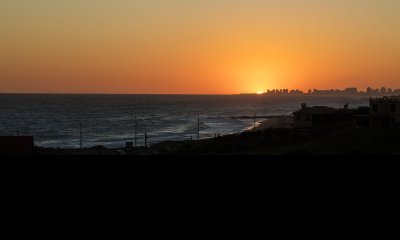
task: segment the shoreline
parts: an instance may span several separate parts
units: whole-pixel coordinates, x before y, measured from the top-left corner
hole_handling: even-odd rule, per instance
[[[83,155],[91,154],[100,155],[129,154],[129,152],[142,153],[148,152],[151,148],[151,146],[145,147],[143,146],[131,149],[130,151],[125,151],[127,150],[124,146],[116,147],[107,147],[100,145],[96,146],[86,147],[81,149],[77,148],[48,147],[36,146],[35,147],[43,152],[49,152],[61,154],[85,154]],[[268,116],[268,118],[261,120],[256,122],[256,126],[251,126],[241,131],[233,133],[221,135],[218,135],[217,138],[229,136],[234,135],[240,135],[247,132],[252,132],[263,131],[269,129],[290,128],[290,124],[288,124],[293,122],[293,117],[289,116]],[[205,141],[216,138],[214,137],[204,137],[197,140],[171,140],[161,141],[152,145],[166,144],[170,142],[182,142],[182,143],[190,141]]]
[[[243,132],[251,132],[262,131],[268,129],[286,128],[290,128],[290,127],[293,122],[293,117],[291,116],[272,116],[267,119],[257,122],[255,127],[252,127],[248,129],[245,131]]]

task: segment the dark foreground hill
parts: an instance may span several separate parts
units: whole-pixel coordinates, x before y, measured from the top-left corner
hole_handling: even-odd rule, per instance
[[[365,128],[345,127],[345,128],[330,130],[326,129],[322,129],[310,131],[298,131],[286,129],[271,129],[260,132],[247,133],[194,142],[166,142],[153,147],[157,150],[158,154],[174,154],[227,155],[312,155],[321,155],[366,154],[400,154],[400,130],[394,129],[375,129]]]
[[[400,129],[357,128],[349,125],[350,124],[335,126],[326,126],[322,128],[310,130],[278,129],[267,129],[262,131],[252,132],[246,132],[236,135],[231,135],[197,141],[167,141],[154,145],[149,148],[140,148],[129,151],[123,148],[115,149],[110,149],[100,146],[87,149],[53,149],[37,148],[37,155],[349,155],[366,155],[377,154],[381,155],[392,154],[400,154]]]

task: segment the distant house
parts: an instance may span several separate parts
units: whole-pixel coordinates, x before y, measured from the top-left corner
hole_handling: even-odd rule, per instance
[[[293,113],[294,117],[294,121],[293,128],[311,128],[321,126],[327,124],[333,123],[347,119],[347,117],[351,112],[346,104],[344,109],[337,109],[329,107],[324,106],[320,106],[308,107],[304,102],[301,109]]]
[[[0,136],[0,156],[3,155],[33,155],[34,151],[34,138],[31,136]]]
[[[370,98],[370,126],[372,127],[385,128],[400,127],[400,97],[384,97],[382,98],[375,98],[377,99]]]

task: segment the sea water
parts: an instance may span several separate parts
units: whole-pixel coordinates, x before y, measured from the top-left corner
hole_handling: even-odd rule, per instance
[[[80,124],[82,123],[83,148],[101,145],[108,147],[123,147],[126,141],[135,141],[135,132],[138,147],[144,145],[144,134],[147,133],[149,145],[168,140],[182,140],[197,139],[199,116],[200,138],[212,137],[216,134],[224,135],[238,133],[254,125],[254,119],[241,117],[284,115],[291,115],[294,111],[298,110],[303,102],[311,106],[319,105],[335,107],[343,107],[344,104],[349,103],[351,108],[362,106],[368,106],[368,99],[364,97],[334,97],[284,96],[246,95],[72,95],[50,94],[0,94],[0,135],[33,135],[37,146],[49,147],[72,148],[80,147]]]

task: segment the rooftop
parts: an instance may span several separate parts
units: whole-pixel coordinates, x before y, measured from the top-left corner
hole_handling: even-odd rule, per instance
[[[333,114],[338,112],[340,110],[338,110],[334,108],[323,106],[314,106],[312,107],[306,107],[295,112],[293,113],[296,114]]]

